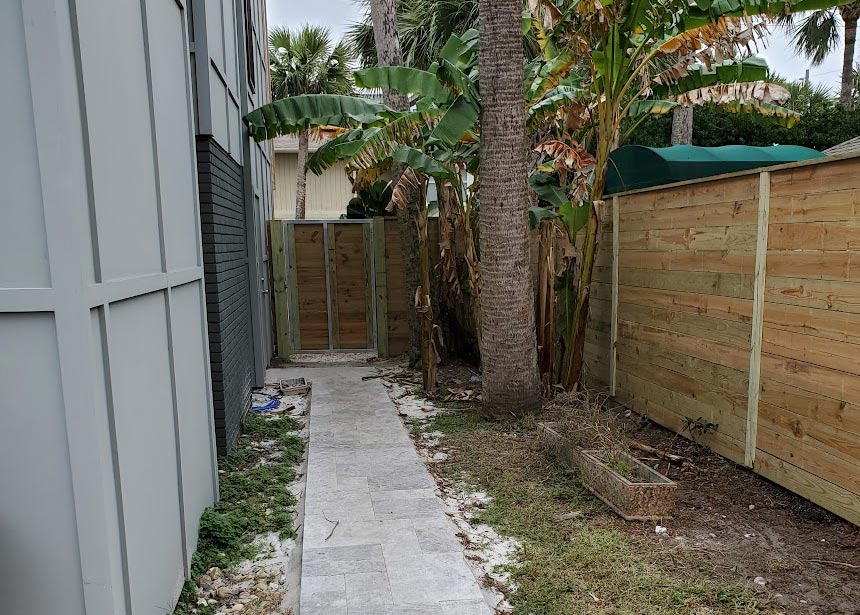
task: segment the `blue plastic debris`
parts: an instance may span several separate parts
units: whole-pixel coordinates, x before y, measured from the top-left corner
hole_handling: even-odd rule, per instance
[[[257,411],[265,411],[273,409],[278,408],[279,404],[279,400],[273,399],[268,403],[262,406],[252,406],[252,410]]]

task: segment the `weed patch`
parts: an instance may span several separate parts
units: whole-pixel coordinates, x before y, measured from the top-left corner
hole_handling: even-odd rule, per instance
[[[442,414],[422,424],[423,430],[445,432],[444,444],[451,455],[449,462],[436,466],[445,479],[472,482],[491,496],[491,502],[476,519],[523,543],[521,561],[509,570],[517,589],[509,598],[517,615],[571,615],[600,613],[648,615],[711,613],[760,613],[746,587],[723,581],[691,552],[675,550],[620,530],[604,514],[602,505],[582,487],[574,474],[550,460],[536,443],[536,426],[530,421],[488,423],[481,421],[473,411],[456,414]]]

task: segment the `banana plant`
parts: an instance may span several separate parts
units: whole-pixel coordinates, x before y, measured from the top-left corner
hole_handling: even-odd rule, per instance
[[[790,126],[797,115],[781,106],[789,96],[783,87],[767,82],[768,70],[763,60],[752,56],[757,41],[766,31],[768,21],[790,12],[825,8],[842,4],[842,0],[660,0],[528,0],[523,30],[533,29],[545,53],[563,58],[571,73],[583,79],[580,86],[556,111],[550,139],[572,149],[594,153],[582,168],[568,168],[567,161],[579,164],[569,153],[561,162],[546,151],[540,172],[562,169],[572,172],[572,185],[562,178],[556,182],[564,194],[585,210],[575,217],[571,230],[587,229],[579,250],[578,274],[569,340],[564,349],[560,381],[568,390],[576,386],[581,376],[590,287],[601,215],[605,210],[603,196],[609,155],[630,132],[622,129],[651,114],[666,113],[679,104],[694,105],[712,101],[737,111],[762,113]],[[533,179],[532,184],[547,186],[551,182]]]

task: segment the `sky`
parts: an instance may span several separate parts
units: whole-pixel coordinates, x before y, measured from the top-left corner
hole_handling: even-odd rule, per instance
[[[298,27],[305,22],[328,27],[335,38],[341,38],[351,23],[361,20],[363,13],[362,5],[356,0],[267,0],[269,26]],[[766,58],[772,71],[791,80],[803,78],[807,68],[809,68],[811,82],[828,86],[836,95],[840,78],[842,50],[830,54],[821,65],[813,67],[802,57],[795,54],[784,34],[774,28],[765,47],[758,52]]]

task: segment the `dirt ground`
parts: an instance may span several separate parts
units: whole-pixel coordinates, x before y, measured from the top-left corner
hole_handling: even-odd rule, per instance
[[[627,531],[652,536],[654,540],[677,540],[686,547],[694,549],[724,574],[750,578],[763,577],[766,583],[760,592],[764,606],[781,607],[787,613],[813,613],[819,615],[860,613],[860,529],[805,499],[700,446],[634,413],[624,419],[629,436],[659,449],[681,455],[686,459],[682,466],[652,461],[651,465],[679,484],[674,518],[666,524],[669,529],[667,536],[657,536],[652,525],[618,522]]]
[[[615,411],[628,437],[662,450],[684,456],[681,466],[654,459],[643,453],[639,457],[678,483],[675,512],[672,519],[665,522],[668,532],[658,536],[652,522],[626,522],[609,512],[593,520],[655,542],[655,551],[663,551],[670,545],[692,552],[703,562],[711,576],[735,582],[755,579],[754,589],[762,609],[776,613],[828,615],[837,614],[860,615],[860,529],[807,500],[771,482],[691,441],[623,408]],[[444,399],[448,390],[459,391],[470,389],[466,406],[476,404],[481,385],[475,384],[477,371],[463,364],[443,368],[439,374],[440,392],[436,399]],[[525,430],[525,437],[538,447],[536,430]]]

